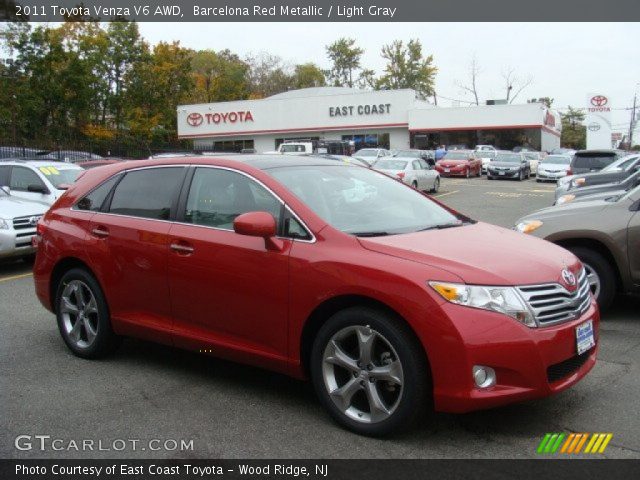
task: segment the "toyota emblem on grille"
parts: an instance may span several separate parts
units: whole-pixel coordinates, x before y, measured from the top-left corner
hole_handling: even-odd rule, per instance
[[[33,216],[29,218],[29,225],[34,226],[36,226],[40,217],[36,216]]]
[[[568,269],[564,269],[562,272],[562,278],[565,282],[567,285],[572,286],[572,287],[576,285],[576,278],[574,274],[570,271]]]

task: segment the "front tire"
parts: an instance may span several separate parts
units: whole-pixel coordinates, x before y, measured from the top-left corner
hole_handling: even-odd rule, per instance
[[[310,362],[311,376],[315,390],[322,404],[339,424],[357,433],[372,436],[383,436],[414,424],[431,404],[430,374],[424,351],[410,330],[395,317],[379,310],[367,307],[352,307],[336,313],[322,326],[314,341]]]
[[[76,268],[67,272],[62,278],[57,288],[55,300],[55,307],[59,331],[68,348],[77,356],[88,359],[101,358],[113,352],[119,345],[121,340],[113,331],[111,327],[109,311],[103,292],[94,276],[84,269]]]
[[[595,297],[601,310],[604,311],[610,307],[615,297],[617,281],[615,270],[608,260],[600,253],[589,248],[581,247],[573,247],[568,249],[577,256],[584,265],[590,285],[591,290]]]

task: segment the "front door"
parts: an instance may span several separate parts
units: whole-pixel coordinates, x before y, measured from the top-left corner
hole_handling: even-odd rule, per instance
[[[287,353],[288,283],[288,269],[290,241],[284,241],[282,251],[267,250],[264,239],[236,234],[233,229],[233,221],[238,215],[252,211],[267,211],[279,221],[283,204],[257,181],[240,172],[216,167],[198,167],[194,171],[188,194],[178,218],[170,232],[169,279],[176,345],[250,363],[269,363],[273,369],[284,363]]]

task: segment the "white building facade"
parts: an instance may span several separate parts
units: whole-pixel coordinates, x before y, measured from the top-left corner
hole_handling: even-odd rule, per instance
[[[322,87],[291,91],[262,99],[178,106],[177,114],[179,139],[193,139],[196,150],[236,151],[253,148],[258,152],[274,151],[283,141],[300,140],[346,140],[354,142],[355,148],[376,147],[395,149],[419,148],[428,149],[440,145],[465,145],[471,149],[477,144],[490,144],[500,148],[510,149],[515,146],[526,145],[538,150],[549,150],[560,146],[560,117],[542,104],[500,105],[474,107],[440,108],[417,99],[414,91],[409,89],[399,90],[367,91],[336,87]]]

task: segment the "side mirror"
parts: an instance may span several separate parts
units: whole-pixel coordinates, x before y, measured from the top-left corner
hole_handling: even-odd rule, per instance
[[[43,185],[37,184],[29,184],[27,188],[28,192],[45,194],[49,194],[50,193],[47,188]]]
[[[238,234],[248,236],[264,238],[265,246],[268,250],[282,250],[283,243],[275,238],[276,232],[276,222],[274,218],[270,213],[259,211],[243,213],[234,219],[233,223],[234,231]]]
[[[69,184],[61,184],[56,187],[60,190],[67,190],[72,186]]]

